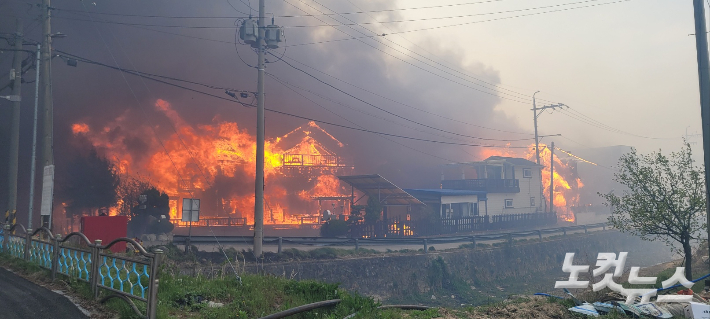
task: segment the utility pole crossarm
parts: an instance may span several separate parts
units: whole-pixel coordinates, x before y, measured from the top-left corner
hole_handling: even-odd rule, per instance
[[[543,113],[541,112],[547,109],[561,109],[564,107],[569,108],[568,106],[562,103],[557,103],[559,104],[553,104],[544,106],[539,108],[535,107],[532,109],[535,113],[535,117],[538,117]]]

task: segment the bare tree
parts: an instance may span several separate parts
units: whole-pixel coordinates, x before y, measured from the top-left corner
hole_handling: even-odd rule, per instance
[[[650,241],[661,240],[675,250],[673,242],[681,243],[682,249],[676,250],[685,257],[685,274],[687,279],[692,279],[692,254],[691,241],[701,239],[700,235],[706,226],[704,219],[706,203],[705,195],[704,172],[702,167],[694,165],[690,145],[686,143],[680,152],[672,153],[669,158],[659,151],[646,155],[638,155],[635,149],[619,158],[619,170],[615,175],[614,180],[629,188],[620,196],[612,193],[599,195],[604,198],[612,209],[612,214],[609,219],[613,226],[623,232],[627,232]]]

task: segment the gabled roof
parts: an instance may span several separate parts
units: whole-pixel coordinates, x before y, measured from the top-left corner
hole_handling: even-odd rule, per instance
[[[311,121],[276,139],[275,145],[279,148],[285,151],[285,153],[311,155],[335,155],[344,148],[344,144],[319,126],[314,122]]]
[[[372,175],[362,175],[338,176],[338,178],[355,188],[364,193],[370,197],[378,198],[386,205],[425,205],[421,201],[403,190],[378,174],[374,174]]]

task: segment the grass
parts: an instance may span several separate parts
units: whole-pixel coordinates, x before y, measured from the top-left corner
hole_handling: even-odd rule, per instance
[[[432,309],[423,312],[417,311],[405,311],[393,309],[381,310],[376,308],[381,305],[370,297],[366,297],[340,289],[337,284],[324,283],[315,281],[297,281],[271,276],[244,274],[239,279],[232,275],[225,275],[209,279],[201,276],[174,275],[168,267],[162,267],[158,295],[159,300],[157,311],[158,318],[256,318],[302,305],[332,299],[342,299],[336,306],[314,310],[288,318],[343,318],[357,312],[356,318],[416,318],[425,319],[438,317],[438,309]],[[50,275],[49,271],[35,264],[0,253],[0,265],[10,268],[33,280],[47,282]],[[58,280],[63,281],[75,295],[87,300],[95,300],[89,284],[74,277],[58,275]],[[123,300],[114,299],[107,302],[105,306],[108,310],[117,314],[119,318],[126,319],[140,318]],[[209,301],[223,304],[223,307],[209,307]],[[139,309],[145,312],[145,303],[136,302]],[[105,291],[100,294],[100,298],[106,295]]]

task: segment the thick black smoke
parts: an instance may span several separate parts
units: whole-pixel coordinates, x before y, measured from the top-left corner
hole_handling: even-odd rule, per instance
[[[246,64],[256,64],[256,54],[245,45],[234,45],[236,19],[172,19],[131,17],[126,15],[198,16],[243,16],[225,1],[83,1],[55,0],[51,30],[69,35],[54,41],[54,48],[109,65],[180,78],[221,87],[255,91],[257,71]],[[361,99],[409,119],[448,131],[466,135],[493,138],[521,138],[527,135],[508,135],[440,118],[402,105],[407,104],[426,111],[462,121],[505,130],[525,131],[510,123],[504,115],[494,109],[500,99],[453,83],[431,74],[447,75],[397,51],[413,54],[386,40],[392,40],[418,53],[490,83],[500,83],[497,71],[485,61],[463,64],[474,59],[460,50],[439,48],[440,39],[422,38],[415,34],[405,34],[416,46],[396,34],[356,40],[297,46],[292,45],[349,37],[329,27],[286,28],[287,45],[284,60]],[[155,99],[167,100],[190,125],[209,124],[217,114],[225,120],[236,122],[253,134],[256,111],[238,104],[147,80],[106,68],[80,62],[77,67],[67,66],[62,57],[55,57],[52,70],[55,114],[55,154],[57,169],[61,169],[78,144],[71,132],[71,124],[81,121],[96,127],[130,113],[135,124],[152,128],[164,138],[172,133],[168,119],[154,109]],[[266,77],[266,107],[316,119],[393,134],[440,141],[479,144],[483,141],[433,130],[385,113],[339,92],[292,68],[270,55],[267,71],[281,80],[322,95],[326,100],[296,88],[294,89],[325,107],[315,105],[279,83],[273,77]],[[357,174],[379,173],[402,187],[437,187],[441,163],[480,160],[479,148],[429,143],[375,135],[321,124],[321,126],[344,143],[353,157]],[[26,35],[31,41],[40,39],[38,22],[39,8],[11,0],[0,7],[5,14],[24,17]],[[33,85],[24,85],[23,89],[21,158],[29,159],[31,141]],[[266,137],[276,137],[304,124],[305,120],[266,112]],[[289,3],[312,13],[318,13],[298,0],[267,2],[269,15],[305,15]],[[296,18],[276,18],[275,23],[286,26],[318,25],[325,24],[310,17]],[[91,20],[113,21],[122,23],[193,26],[219,26],[225,29],[135,26],[91,22]],[[27,203],[28,160],[21,160],[21,208]],[[146,152],[147,143],[139,137],[124,141],[125,147],[138,155]],[[3,114],[1,136],[2,167],[5,167],[9,123]],[[360,11],[344,2],[329,0],[320,3],[336,11]],[[14,31],[14,19],[6,18],[0,21],[0,30],[4,35]],[[0,70],[9,70],[12,52],[6,51],[0,55]],[[222,90],[181,83],[185,86],[228,98]],[[349,22],[338,16],[318,16],[327,23]],[[377,16],[382,21],[402,18],[396,13]],[[358,22],[371,21],[367,15],[349,15]],[[391,32],[379,25],[368,25],[376,33]],[[341,25],[340,29],[357,38],[363,35]],[[386,97],[381,98],[349,85],[345,81]],[[248,14],[249,8],[234,0],[232,5]],[[381,5],[366,4],[370,7],[392,7],[391,1],[381,1]],[[81,13],[85,11],[125,14],[118,16]],[[7,112],[8,101],[0,100],[0,112]],[[304,2],[327,13],[325,8],[311,1]],[[277,57],[284,53],[284,48],[272,51]],[[153,30],[182,34],[177,36]],[[409,63],[429,70],[422,71]],[[229,183],[217,180],[216,185]],[[257,103],[250,98],[242,101]],[[0,189],[7,190],[4,181]],[[499,145],[505,142],[486,142]],[[330,74],[323,74],[309,66]],[[207,41],[195,37],[217,40]]]

